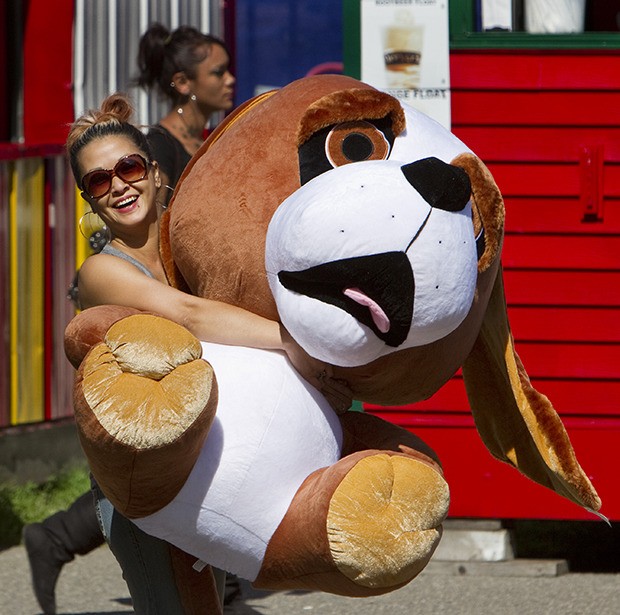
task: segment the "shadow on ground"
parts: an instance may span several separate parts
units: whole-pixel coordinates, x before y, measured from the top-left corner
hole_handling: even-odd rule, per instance
[[[572,572],[620,572],[620,523],[616,522],[611,523],[611,527],[602,521],[560,521],[515,520],[504,522],[504,528],[511,530],[515,556],[519,558],[548,559],[566,559]]]

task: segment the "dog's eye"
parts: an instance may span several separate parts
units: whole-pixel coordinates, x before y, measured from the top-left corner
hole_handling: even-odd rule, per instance
[[[341,166],[349,163],[370,160],[384,160],[388,157],[390,150],[390,144],[384,134],[371,123],[364,121],[357,121],[340,124],[331,129],[326,138],[325,145],[325,155],[333,167]]]
[[[343,165],[371,160],[384,160],[388,158],[394,141],[391,125],[391,121],[387,118],[370,121],[353,121],[341,123],[318,131],[299,148],[300,180],[302,185],[324,172]]]

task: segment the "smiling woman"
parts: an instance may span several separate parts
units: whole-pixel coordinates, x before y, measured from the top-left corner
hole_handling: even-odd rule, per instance
[[[105,305],[123,306],[161,315],[184,326],[201,340],[225,344],[284,351],[301,375],[325,394],[329,402],[339,411],[348,408],[351,402],[348,388],[330,378],[331,368],[303,351],[280,324],[237,307],[183,293],[169,285],[160,257],[158,190],[162,184],[161,169],[143,132],[130,122],[133,111],[130,101],[123,95],[115,94],[103,101],[100,109],[87,112],[73,124],[67,142],[67,148],[74,177],[92,211],[102,219],[109,231],[109,241],[100,253],[88,257],[80,269],[78,280],[78,300],[82,309]],[[95,492],[103,533],[122,568],[130,590],[136,613],[164,613],[172,615],[185,613],[177,589],[182,592],[184,579],[176,576],[176,564],[186,556],[163,541],[146,535],[114,509],[108,499],[96,487]],[[223,594],[223,575],[218,573],[216,580]],[[175,574],[170,559],[175,561]]]

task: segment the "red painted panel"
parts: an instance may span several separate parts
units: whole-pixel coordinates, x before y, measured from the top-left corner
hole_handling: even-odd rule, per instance
[[[611,307],[620,307],[620,272],[572,271],[559,271],[513,270],[505,267],[504,272],[505,291],[508,303],[512,305],[602,306]]]
[[[609,126],[595,127],[527,127],[506,125],[493,127],[485,126],[453,126],[453,132],[462,140],[486,163],[493,162],[549,162],[578,163],[582,147],[603,146],[605,162],[620,162],[620,129],[617,122],[614,127]]]
[[[493,458],[482,443],[470,417],[451,415],[418,417],[410,411],[401,415],[377,412],[383,417],[407,428],[428,443],[439,454],[451,492],[450,516],[456,517],[568,519],[592,519],[591,515],[576,505],[528,479],[508,465]],[[563,421],[580,463],[593,483],[604,503],[603,513],[614,519],[620,519],[620,492],[617,488],[616,466],[608,461],[610,451],[615,451],[620,441],[620,418],[599,419],[595,421],[579,418],[564,417]]]
[[[579,171],[577,165],[528,164],[510,164],[492,163],[486,160],[487,165],[505,198],[513,196],[552,197],[578,197],[580,188]]]
[[[595,421],[600,414],[614,417],[620,420],[620,381],[606,380],[543,380],[532,377],[532,382],[535,388],[549,398],[557,411],[561,415],[578,415],[591,417]]]
[[[456,517],[510,518],[567,519],[594,519],[593,515],[576,505],[528,479],[509,466],[492,458],[474,428],[430,429],[414,429],[417,435],[430,444],[439,455],[451,490],[451,502],[450,515]],[[616,450],[620,439],[620,420],[598,430],[569,429],[569,434],[580,463],[590,478],[604,503],[602,512],[614,519],[620,519],[620,492],[617,488],[617,474],[614,465],[609,463],[609,453]]]
[[[503,264],[510,319],[518,351],[537,389],[548,396],[566,422],[580,461],[592,477],[604,501],[603,513],[620,520],[620,500],[614,469],[606,460],[620,441],[620,272],[620,50],[606,51],[470,50],[451,52],[453,130],[487,163],[505,197],[507,212]],[[504,464],[492,459],[475,431],[461,380],[458,375],[433,397],[412,407],[376,410],[387,418],[416,432],[438,451],[452,487],[452,516],[509,518],[593,518],[590,514],[529,481]],[[601,156],[587,166],[583,148]],[[584,222],[584,208],[595,211],[594,222]]]
[[[576,308],[510,307],[508,311],[512,330],[517,341],[524,340],[589,342],[611,342],[620,343],[620,309]]]
[[[452,126],[456,129],[466,125],[496,126],[500,125],[519,126],[604,126],[617,127],[620,123],[620,92],[562,91],[541,91],[537,92],[508,90],[496,91],[475,90],[471,91],[452,90]]]
[[[583,234],[620,233],[620,199],[603,199],[602,222],[590,222],[584,221],[584,207],[579,198],[546,198],[505,196],[506,216],[506,230],[522,232],[535,232],[578,233]]]
[[[27,144],[57,143],[64,144],[68,130],[68,125],[73,119],[72,76],[73,6],[73,0],[56,0],[52,2],[45,0],[30,0],[24,39],[24,136]]]
[[[606,50],[602,52],[590,52],[583,50],[554,51],[545,49],[544,51],[487,50],[486,52],[474,51],[452,51],[450,55],[451,86],[453,90],[463,89],[550,90],[620,90],[620,50]]]
[[[535,343],[516,341],[516,349],[524,364],[529,375],[534,378],[568,378],[605,379],[620,379],[620,345],[608,344]]]
[[[550,399],[556,410],[561,416],[571,416],[592,417],[594,421],[603,416],[620,419],[620,381],[608,380],[572,380],[532,378],[532,383],[535,388]],[[473,426],[469,404],[461,377],[456,376],[434,395],[427,400],[399,407],[385,407],[369,404],[363,404],[367,411],[379,414],[385,419],[408,428],[420,424],[436,426],[445,423],[452,424],[458,416],[462,424]]]
[[[437,392],[427,400],[421,401],[417,403],[403,406],[386,407],[373,404],[364,404],[365,409],[392,415],[403,412],[414,411],[417,421],[423,412],[452,412],[465,413],[469,414],[469,407],[462,378],[459,374],[450,380]],[[398,420],[389,419],[402,425],[402,417]]]
[[[7,94],[9,90],[8,85],[8,68],[9,64],[7,52],[9,46],[5,43],[8,39],[8,21],[7,17],[8,11],[8,4],[6,0],[0,0],[0,93],[0,141],[10,141],[9,118],[9,98]]]
[[[505,197],[551,197],[555,198],[572,197],[579,197],[581,189],[581,172],[577,163],[566,164],[504,163],[491,161],[487,158],[485,162],[494,177],[497,184]],[[604,193],[607,198],[620,198],[620,165],[612,164],[606,164],[604,171]]]
[[[620,236],[585,236],[573,235],[539,236],[507,235],[504,241],[502,261],[506,267],[527,268],[575,269],[582,270],[586,269],[595,270],[599,269],[614,271],[620,270]]]

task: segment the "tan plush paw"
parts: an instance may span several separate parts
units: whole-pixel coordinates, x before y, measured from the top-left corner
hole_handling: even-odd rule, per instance
[[[439,472],[428,463],[406,456],[381,453],[363,458],[350,470],[337,488],[330,502],[327,521],[328,537],[331,554],[339,571],[358,585],[375,589],[396,587],[410,581],[426,566],[441,537],[441,525],[447,513],[449,504],[449,492],[447,484]]]
[[[128,517],[141,517],[155,512],[172,500],[184,483],[193,467],[214,418],[217,404],[217,388],[212,367],[201,358],[200,342],[184,328],[166,319],[146,314],[139,314],[117,321],[108,331],[103,342],[92,348],[80,366],[74,392],[74,406],[79,435],[94,476],[102,490],[120,512]]]

